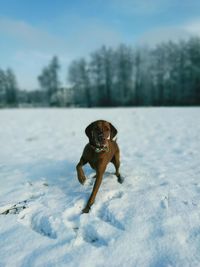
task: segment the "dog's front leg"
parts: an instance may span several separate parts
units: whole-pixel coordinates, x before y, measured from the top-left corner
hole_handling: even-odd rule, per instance
[[[79,162],[76,167],[77,172],[77,176],[80,183],[83,184],[84,184],[84,183],[86,179],[84,172],[82,167],[88,162],[82,158],[84,157],[81,157],[80,161]]]
[[[84,213],[88,213],[90,210],[90,208],[93,204],[95,200],[96,196],[97,193],[101,184],[103,176],[103,174],[106,168],[106,166],[99,166],[97,170],[96,179],[93,189],[92,193],[88,201],[86,207],[81,211]]]

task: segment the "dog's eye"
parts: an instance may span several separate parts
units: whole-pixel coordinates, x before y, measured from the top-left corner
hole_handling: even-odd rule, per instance
[[[101,131],[99,127],[96,127],[95,130],[96,132],[100,132]]]

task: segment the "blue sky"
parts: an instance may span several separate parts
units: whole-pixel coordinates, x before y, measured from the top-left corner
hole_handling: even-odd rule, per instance
[[[58,0],[54,1],[46,0],[0,0],[0,68],[4,68],[11,67],[15,71],[20,88],[25,88],[29,90],[38,87],[37,77],[40,73],[43,66],[47,65],[52,56],[56,54],[59,58],[62,66],[61,78],[64,85],[66,82],[67,67],[72,60],[87,55],[104,44],[114,47],[121,43],[132,45],[148,44],[153,45],[161,41],[171,39],[176,40],[180,38],[187,38],[193,34],[200,35],[200,0],[104,0]]]

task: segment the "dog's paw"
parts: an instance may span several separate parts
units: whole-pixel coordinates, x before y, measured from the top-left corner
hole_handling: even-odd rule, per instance
[[[82,213],[89,213],[90,209],[89,205],[88,207],[87,205],[82,211]]]
[[[123,178],[120,174],[118,177],[118,181],[121,185],[124,181],[124,176]]]
[[[78,178],[79,182],[83,185],[85,182],[86,181],[86,177],[83,175],[79,175]]]

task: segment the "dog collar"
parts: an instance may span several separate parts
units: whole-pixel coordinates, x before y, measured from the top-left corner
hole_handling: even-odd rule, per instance
[[[103,147],[102,148],[96,147],[92,145],[90,145],[95,151],[97,153],[105,152],[109,152],[109,146]]]

